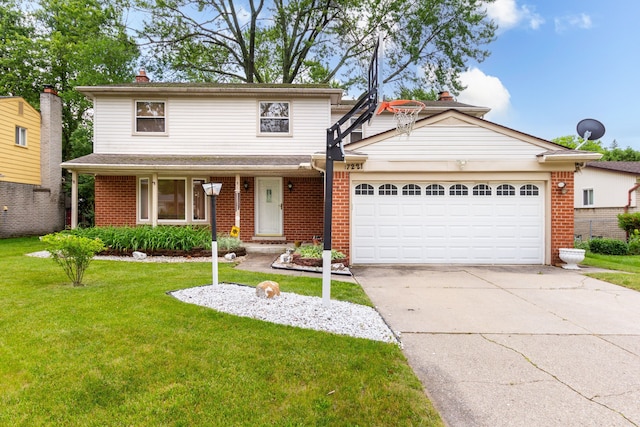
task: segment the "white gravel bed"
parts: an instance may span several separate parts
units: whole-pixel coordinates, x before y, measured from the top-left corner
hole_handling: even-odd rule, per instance
[[[230,284],[218,284],[186,289],[172,292],[171,295],[182,301],[211,308],[225,313],[267,321],[274,323],[293,326],[397,344],[399,343],[396,337],[376,310],[370,307],[342,301],[331,300],[328,308],[323,305],[322,298],[305,296],[284,292],[272,299],[260,298],[253,287]]]

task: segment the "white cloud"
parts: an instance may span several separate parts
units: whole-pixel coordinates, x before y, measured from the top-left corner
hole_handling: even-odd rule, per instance
[[[555,26],[555,30],[558,34],[568,30],[573,28],[584,29],[588,29],[592,28],[592,21],[590,16],[584,13],[577,15],[571,15],[560,17],[554,18]]]
[[[458,95],[457,101],[468,104],[478,106],[491,107],[491,112],[485,117],[495,121],[497,117],[506,117],[511,107],[510,100],[510,95],[508,91],[497,77],[485,75],[479,68],[473,68],[460,74],[461,81],[467,88]]]
[[[530,28],[536,30],[545,22],[543,18],[528,6],[524,5],[519,6],[516,0],[497,0],[492,3],[485,4],[488,16],[491,19],[498,25],[500,31],[505,31],[511,28],[524,24]]]

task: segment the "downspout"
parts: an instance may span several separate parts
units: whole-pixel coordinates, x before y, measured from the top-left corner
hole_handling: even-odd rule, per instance
[[[624,208],[624,212],[627,213],[631,205],[632,193],[638,189],[639,187],[640,189],[640,183],[636,183],[628,192],[628,202],[626,206]]]

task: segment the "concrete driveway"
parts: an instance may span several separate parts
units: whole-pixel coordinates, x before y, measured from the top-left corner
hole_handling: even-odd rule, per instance
[[[579,273],[546,266],[473,267],[467,266],[359,266],[351,271],[392,328],[400,332],[405,354],[433,403],[448,426],[640,426],[640,293],[583,276]]]

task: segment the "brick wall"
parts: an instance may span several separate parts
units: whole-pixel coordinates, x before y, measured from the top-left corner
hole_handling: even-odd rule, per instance
[[[617,215],[624,212],[624,207],[617,208],[580,208],[575,210],[575,220],[574,233],[577,239],[584,241],[597,237],[614,238],[612,239],[626,240],[626,232],[619,228]],[[629,210],[630,213],[635,212],[635,208]]]
[[[342,252],[349,258],[350,227],[350,173],[345,171],[334,172],[333,191],[332,228],[332,244],[333,248]]]
[[[551,175],[551,264],[555,265],[562,262],[559,257],[559,248],[572,248],[574,244],[574,172],[553,172]],[[558,187],[558,182],[564,182],[566,191],[564,194]]]
[[[43,188],[37,185],[5,182],[0,182],[0,238],[34,235],[42,235],[59,231],[64,228],[64,202],[60,189]]]
[[[136,226],[136,176],[95,176],[95,226]]]
[[[284,234],[289,242],[298,241],[305,243],[311,242],[313,236],[322,236],[323,232],[324,200],[324,180],[320,177],[312,177],[308,178],[298,177],[283,177],[284,197],[283,196],[284,211]],[[290,192],[286,185],[290,180],[293,185],[293,190]]]

